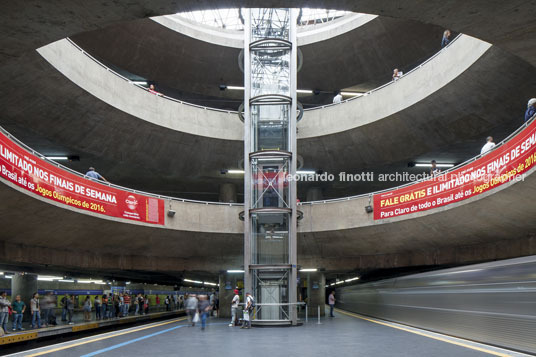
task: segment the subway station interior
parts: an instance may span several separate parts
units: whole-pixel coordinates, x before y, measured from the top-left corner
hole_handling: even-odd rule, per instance
[[[0,355],[21,356],[243,355],[260,356],[536,356],[536,38],[536,0],[457,0],[271,0],[184,0],[46,1],[3,1],[1,17],[0,176]]]

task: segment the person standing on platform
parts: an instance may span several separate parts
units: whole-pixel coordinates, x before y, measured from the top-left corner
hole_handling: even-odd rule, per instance
[[[336,299],[335,298],[335,291],[333,290],[330,294],[328,298],[328,303],[330,307],[330,317],[334,317],[333,310],[334,312],[334,307]]]
[[[245,307],[243,314],[243,324],[240,329],[250,329],[251,327],[251,321],[253,318],[253,313],[255,305],[255,301],[251,293],[247,292],[246,294],[246,298]]]
[[[97,295],[96,294],[94,301],[96,317],[96,320],[100,320],[102,316],[101,315],[101,306],[102,304],[99,296]]]
[[[240,300],[239,292],[236,288],[234,291],[234,295],[231,304],[231,311],[232,315],[231,322],[229,325],[230,327],[238,325],[238,311]]]
[[[166,311],[170,311],[170,297],[168,296],[166,296],[165,301]]]
[[[60,302],[62,309],[61,321],[66,322],[67,320],[67,306],[66,302],[67,298],[65,294],[65,297],[64,295],[60,301]]]
[[[156,299],[155,299],[157,307],[157,311],[161,310],[159,309],[160,307],[160,299],[158,295],[156,295]]]
[[[52,321],[52,316],[54,316],[55,299],[53,296],[53,292],[51,291],[47,292],[43,300],[44,300],[42,305],[43,309],[42,313],[43,311],[42,319],[43,317],[45,327],[48,327],[49,325]]]
[[[123,316],[127,316],[129,315],[129,311],[131,302],[131,298],[129,294],[127,293],[128,294],[124,294],[123,299],[124,304],[123,307]]]
[[[90,295],[86,296],[83,306],[84,318],[85,321],[90,321],[91,319],[90,314],[92,309],[92,305]]]
[[[108,303],[108,297],[105,293],[103,296],[102,294],[102,307],[101,311],[102,317],[103,319],[107,319],[108,315],[107,307]]]
[[[214,291],[212,291],[209,298],[209,302],[211,307],[211,316],[213,316],[213,313],[215,309],[216,301],[216,296]]]
[[[13,314],[13,331],[17,331],[15,330],[21,331],[25,329],[23,328],[22,327],[22,323],[23,315],[26,309],[26,307],[25,303],[21,300],[21,296],[19,295],[18,294],[12,304]]]
[[[7,293],[3,290],[0,294],[0,326],[3,330],[3,332],[7,334],[8,333],[7,328],[8,321],[9,317],[9,310],[11,306],[10,302],[7,298]]]
[[[149,300],[147,295],[145,295],[144,300],[144,312],[145,314],[149,314]]]
[[[41,319],[40,314],[41,310],[38,292],[34,293],[32,297],[30,307],[31,305],[31,316],[32,314],[31,327],[34,328],[41,328]]]
[[[114,298],[112,294],[110,293],[108,297],[107,312],[109,318],[111,318],[115,317],[114,302]]]

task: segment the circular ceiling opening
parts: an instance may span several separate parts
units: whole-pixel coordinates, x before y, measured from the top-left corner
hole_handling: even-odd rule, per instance
[[[243,17],[240,8],[234,8],[230,9],[221,9],[203,10],[184,12],[176,14],[177,15],[191,21],[217,28],[242,31],[243,29]],[[351,12],[346,11],[323,9],[318,9],[300,8],[300,12],[298,18],[298,25],[301,27],[307,27],[326,23],[351,13]]]

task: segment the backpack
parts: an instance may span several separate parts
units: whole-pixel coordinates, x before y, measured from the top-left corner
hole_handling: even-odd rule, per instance
[[[255,307],[255,300],[250,294],[249,298],[251,301],[251,303],[249,309],[251,312]]]

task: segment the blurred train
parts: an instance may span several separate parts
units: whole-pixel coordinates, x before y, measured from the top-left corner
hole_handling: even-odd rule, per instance
[[[348,311],[383,319],[462,338],[515,350],[536,354],[536,256],[525,257],[423,273],[379,281],[338,288],[336,294],[338,308]]]

